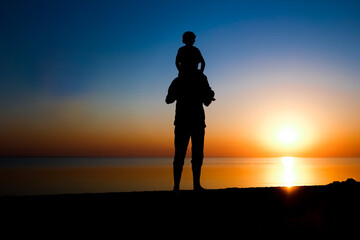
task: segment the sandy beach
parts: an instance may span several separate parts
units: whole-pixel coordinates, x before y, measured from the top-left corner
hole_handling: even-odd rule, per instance
[[[348,234],[355,232],[359,223],[360,205],[360,183],[352,179],[341,182],[336,182],[322,186],[302,186],[289,188],[283,187],[255,188],[232,188],[208,190],[204,192],[182,191],[177,195],[170,191],[162,191],[111,193],[78,194],[4,197],[0,198],[2,215],[9,227],[22,226],[33,230],[39,228],[52,229],[57,232],[84,229],[83,234],[88,234],[90,230],[136,234],[150,234],[155,236],[167,232],[179,235],[189,233],[210,236],[214,234],[247,233],[256,234],[282,234],[286,233],[307,234]]]

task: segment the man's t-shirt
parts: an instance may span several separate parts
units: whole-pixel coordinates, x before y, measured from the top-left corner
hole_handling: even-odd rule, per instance
[[[169,88],[168,93],[166,100],[167,103],[173,103],[176,99],[176,107],[175,120],[174,125],[178,126],[191,127],[205,127],[205,115],[203,107],[203,103],[207,106],[209,105],[214,96],[214,93],[211,89],[205,75],[204,75],[199,71],[191,77],[185,78],[178,77],[174,79]]]

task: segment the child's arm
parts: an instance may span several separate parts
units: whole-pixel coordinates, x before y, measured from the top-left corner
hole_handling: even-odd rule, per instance
[[[205,67],[205,61],[200,52],[200,63],[201,67],[200,65],[200,70],[203,74]]]
[[[179,72],[180,72],[181,68],[180,60],[179,53],[179,51],[176,56],[175,64]]]

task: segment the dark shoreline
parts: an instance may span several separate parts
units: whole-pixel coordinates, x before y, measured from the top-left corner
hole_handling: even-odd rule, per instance
[[[196,232],[199,226],[207,229],[203,234],[210,236],[215,232],[232,231],[252,232],[258,234],[288,232],[302,234],[316,233],[325,234],[342,234],[356,232],[360,222],[360,182],[348,179],[347,181],[334,183],[322,186],[302,186],[289,188],[283,187],[253,188],[233,188],[209,190],[204,192],[182,191],[177,195],[170,191],[72,194],[33,196],[16,196],[0,197],[0,205],[3,218],[7,219],[7,223],[24,224],[29,227],[31,224],[42,225],[52,222],[51,226],[56,226],[65,219],[69,223],[93,226],[100,230],[113,225],[121,226],[121,231],[135,231],[139,229],[151,231],[160,227],[165,228],[161,231],[181,228],[183,232],[192,230]]]

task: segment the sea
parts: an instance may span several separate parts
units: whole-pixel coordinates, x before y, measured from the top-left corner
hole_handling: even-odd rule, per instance
[[[40,157],[32,158],[15,158],[0,158],[0,196],[27,195],[67,194],[90,193],[149,191],[155,191],[172,190],[173,185],[172,164],[172,158],[71,158]],[[325,185],[337,181],[345,181],[348,177],[360,181],[360,157],[350,158],[304,158],[290,157],[268,158],[237,158],[209,157],[204,159],[204,163],[201,174],[201,185],[208,189],[233,188],[265,187],[282,186],[288,187],[310,185]],[[181,189],[187,190],[192,188],[191,158],[186,158],[181,183]]]

